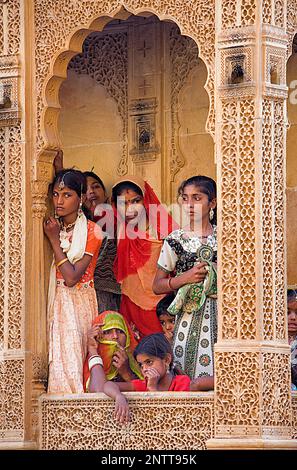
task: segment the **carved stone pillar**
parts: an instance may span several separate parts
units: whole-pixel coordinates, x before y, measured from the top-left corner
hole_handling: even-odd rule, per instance
[[[26,405],[30,399],[26,388],[26,372],[30,367],[30,358],[26,351],[25,318],[25,236],[26,232],[25,211],[25,128],[23,124],[21,112],[24,104],[22,99],[21,60],[23,41],[21,30],[22,12],[22,0],[1,0],[0,5],[0,180],[0,242],[1,250],[0,275],[0,448],[25,448],[32,445],[28,442]]]
[[[216,78],[216,131],[219,196],[219,258],[221,262],[219,269],[219,335],[215,353],[216,382],[215,387],[215,438],[207,442],[209,448],[283,448],[296,446],[296,442],[292,441],[292,409],[290,385],[290,351],[287,338],[286,287],[285,181],[286,103],[287,92],[285,71],[287,42],[286,29],[286,3],[275,0],[251,1],[233,1],[221,0],[217,11]]]
[[[38,398],[46,389],[46,384],[48,372],[46,322],[46,302],[47,284],[46,273],[49,271],[45,265],[45,253],[44,246],[45,242],[43,230],[43,222],[47,209],[46,202],[46,198],[48,187],[48,181],[50,180],[52,171],[52,165],[40,162],[37,168],[39,181],[33,181],[31,186],[32,192],[32,255],[31,274],[30,279],[31,283],[30,328],[30,334],[31,342],[30,346],[32,353],[32,392],[31,431],[33,440],[37,442],[38,434]]]

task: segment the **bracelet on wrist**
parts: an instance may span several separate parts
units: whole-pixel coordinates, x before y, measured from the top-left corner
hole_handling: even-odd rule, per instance
[[[88,359],[88,363],[89,371],[96,365],[101,365],[103,368],[103,363],[102,358],[98,355],[93,355]]]
[[[168,279],[168,287],[172,292],[174,289],[171,284],[172,279],[170,276]]]
[[[59,267],[63,264],[68,261],[68,257],[67,257],[65,258],[64,258],[57,263],[56,266],[57,267]]]

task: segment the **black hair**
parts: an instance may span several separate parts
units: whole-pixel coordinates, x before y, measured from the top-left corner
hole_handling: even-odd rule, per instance
[[[156,307],[156,313],[158,317],[165,313],[169,314],[169,312],[167,310],[170,305],[173,301],[175,297],[175,295],[174,293],[170,293],[161,299],[158,303]]]
[[[106,193],[106,189],[104,184],[100,177],[92,171],[85,171],[84,174],[86,178],[89,177],[91,177],[95,179],[101,186],[104,191],[104,193]]]
[[[288,289],[287,292],[287,302],[297,301],[297,290],[293,289]]]
[[[144,197],[144,195],[140,187],[135,184],[135,183],[128,181],[123,181],[118,184],[112,188],[112,200],[116,205],[117,199],[120,196],[124,190],[133,190],[134,192],[142,197]]]
[[[144,337],[139,343],[134,350],[133,354],[136,360],[137,355],[141,354],[145,354],[162,359],[165,359],[166,355],[169,354],[171,355],[170,370],[173,365],[173,354],[172,349],[170,344],[163,333],[156,333]]]
[[[79,198],[84,194],[86,194],[87,188],[87,184],[86,177],[83,172],[73,169],[63,169],[57,173],[50,187],[51,191],[51,195],[53,193],[54,187],[63,181],[65,186],[72,190],[76,192]],[[87,218],[91,218],[90,212],[83,204],[82,209]]]
[[[181,196],[186,186],[193,185],[200,188],[201,192],[207,195],[210,202],[217,197],[216,182],[212,178],[205,176],[201,175],[197,175],[187,179],[182,182],[178,189],[178,197]],[[214,218],[210,221],[212,225],[217,225],[217,209],[216,207],[213,209],[214,213]]]

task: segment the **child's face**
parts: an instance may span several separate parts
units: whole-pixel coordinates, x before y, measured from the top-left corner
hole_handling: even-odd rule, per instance
[[[200,188],[194,185],[187,185],[184,189],[181,195],[181,200],[183,208],[185,212],[188,216],[191,221],[193,220],[199,221],[205,218],[209,213],[210,209],[216,207],[216,201],[215,199],[210,202],[209,201],[207,194],[203,193]]]
[[[168,371],[168,368],[171,361],[171,357],[169,353],[166,358],[163,359],[143,353],[144,354],[139,354],[135,357],[140,367],[142,373],[145,379],[147,379],[148,378],[147,371],[151,369],[155,369],[159,374],[160,378],[160,380],[165,376]]]
[[[65,186],[62,190],[58,189],[58,185],[56,185],[53,190],[53,202],[56,214],[60,217],[64,217],[77,214],[81,200],[78,195],[75,191]]]
[[[102,335],[103,339],[117,342],[121,347],[125,348],[126,344],[126,336],[124,332],[120,329],[116,328],[112,328],[104,331],[102,331]]]
[[[288,329],[289,335],[296,335],[297,333],[297,301],[290,301],[292,302],[288,302]]]
[[[175,321],[175,317],[169,314],[166,311],[160,315],[159,318],[162,328],[167,339],[170,341],[172,340],[173,336]]]

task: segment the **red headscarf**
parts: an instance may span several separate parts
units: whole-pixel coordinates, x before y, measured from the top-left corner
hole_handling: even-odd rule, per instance
[[[133,235],[133,231],[122,219],[115,206],[114,210],[118,225],[125,223],[125,236],[118,239],[117,254],[114,265],[114,269],[117,281],[120,282],[130,274],[136,273],[139,268],[143,267],[150,258],[151,254],[151,245],[152,241],[150,240],[147,232],[138,232],[139,236],[135,239],[135,235],[131,240],[129,233]],[[152,230],[157,235],[158,240],[162,240],[170,233],[179,227],[161,203],[150,185],[137,176],[130,176],[126,175],[116,182],[113,188],[124,182],[131,182],[140,188],[144,198],[143,202]]]

